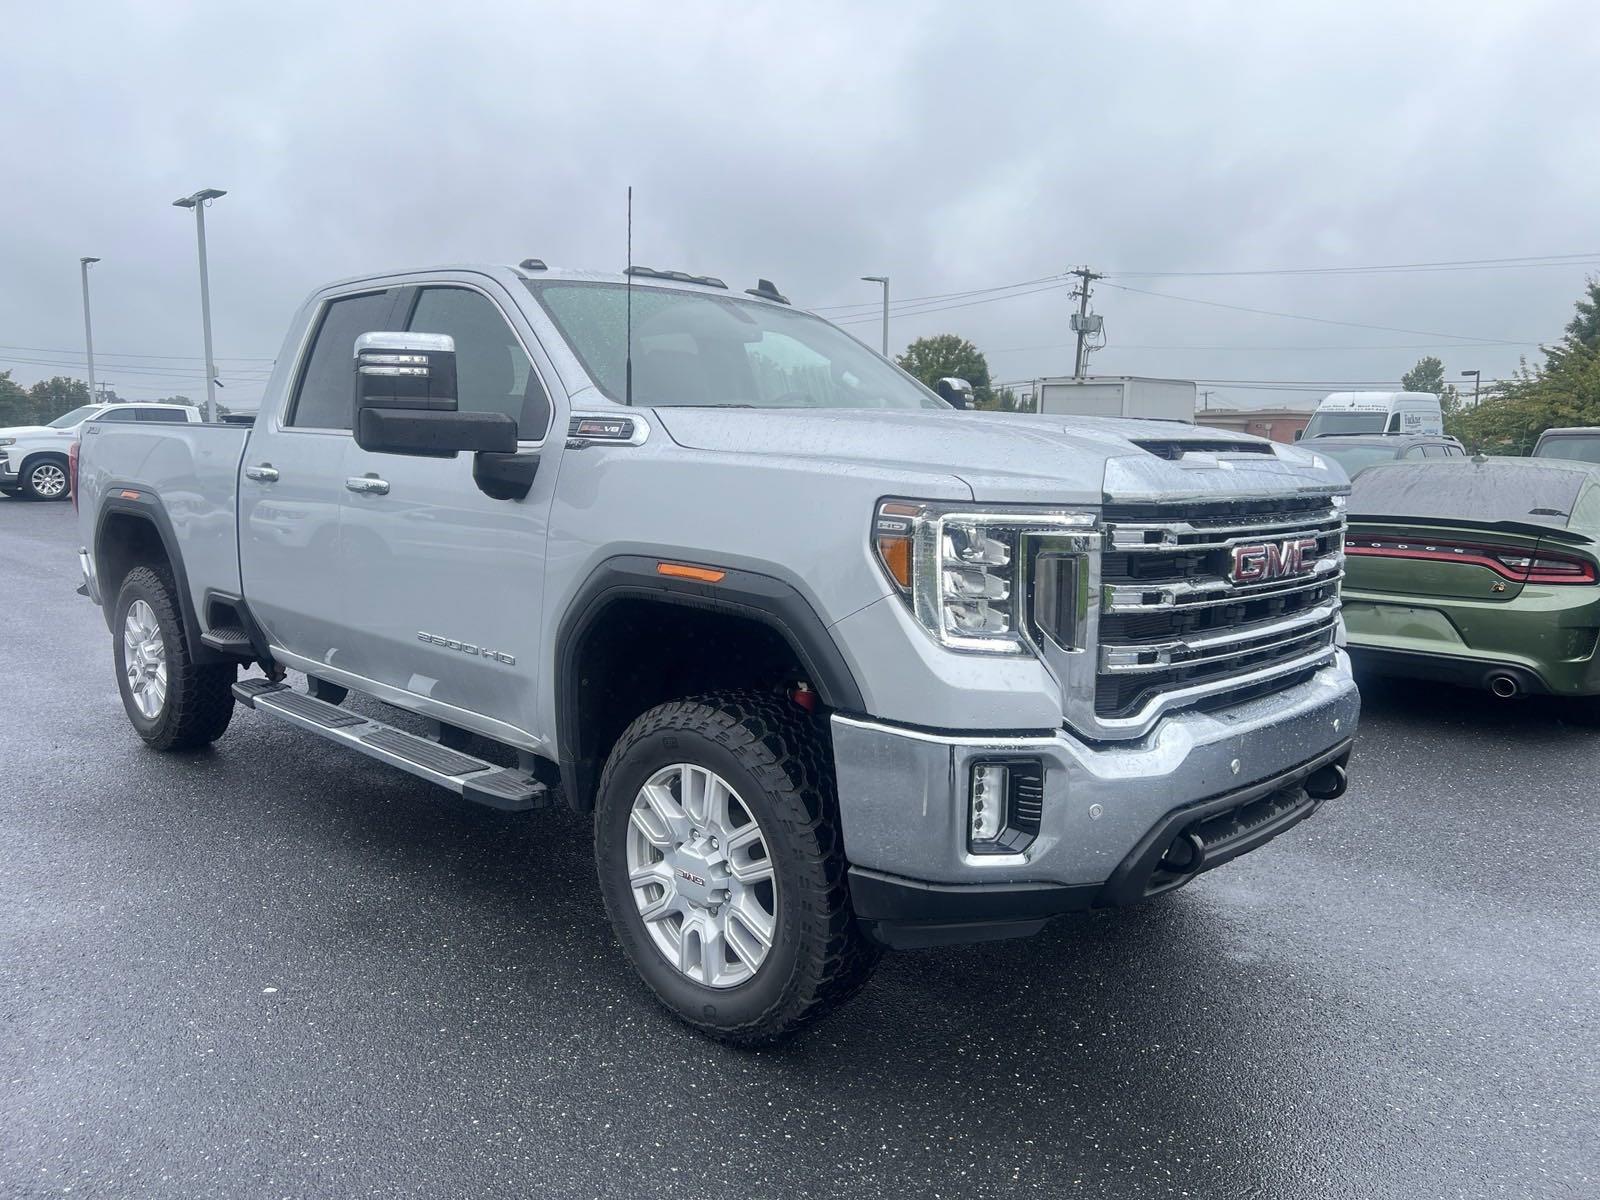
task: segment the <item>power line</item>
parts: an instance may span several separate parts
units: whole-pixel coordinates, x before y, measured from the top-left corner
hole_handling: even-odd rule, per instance
[[[1347,321],[1270,310],[1266,310],[1133,287],[1106,281],[1102,285],[1123,291],[1165,299],[1254,314],[1346,327],[1451,339],[1459,344],[1468,342],[1480,345],[1524,345],[1537,344],[1526,340],[1493,339],[1470,335],[1459,335],[1442,332]]]
[[[1228,352],[1276,352],[1363,351],[1433,349],[1464,349],[1479,345],[1490,347],[1509,345],[1538,346],[1536,342],[1519,343],[1500,341],[1477,343],[1466,341],[1455,342],[1325,345],[1264,344],[1260,345],[1230,344],[1180,344],[1170,345],[1117,343],[1116,350]],[[987,348],[985,354],[993,354],[1047,350],[1069,350],[1075,348],[1073,343]]]
[[[1600,263],[1600,251],[1569,254],[1549,255],[1352,266],[1219,270],[1120,271],[1108,273],[1118,278],[1286,276],[1341,275],[1446,271],[1513,269],[1580,265],[1586,262]]]
[[[987,296],[969,300],[950,303],[932,303],[912,309],[892,310],[896,316],[913,316],[968,307],[1035,294],[1042,291],[1058,290],[1069,285],[1067,280],[1062,279],[1052,283],[1022,291],[1016,291],[1003,295]],[[836,318],[832,323],[843,326],[865,323],[878,319],[872,315],[857,317]]]
[[[1300,276],[1476,270],[1487,270],[1571,266],[1591,262],[1600,265],[1600,251],[1513,257],[1345,266],[1212,270],[1110,271],[1104,273],[1109,278]],[[1048,282],[1064,285],[1071,279],[1069,272],[1001,285],[904,298],[891,303],[891,312],[924,302],[958,299],[1003,292]],[[809,310],[818,313],[836,312],[877,311],[879,305],[869,302],[819,306]]]
[[[203,356],[189,355],[160,355],[125,353],[98,351],[97,358],[122,358],[172,360],[203,362]],[[0,344],[0,350],[17,350],[30,352],[67,355],[83,358],[82,351],[69,349],[8,345]],[[247,356],[219,356],[217,361],[244,362],[262,362],[271,363],[275,361],[275,357]]]

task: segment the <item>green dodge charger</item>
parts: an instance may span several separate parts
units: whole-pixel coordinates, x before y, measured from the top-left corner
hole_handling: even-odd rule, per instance
[[[1353,482],[1349,505],[1343,609],[1352,659],[1373,672],[1437,680],[1486,689],[1504,698],[1536,692],[1575,697],[1600,695],[1600,660],[1596,654],[1600,625],[1600,465],[1558,460],[1456,458],[1387,463],[1363,471]]]

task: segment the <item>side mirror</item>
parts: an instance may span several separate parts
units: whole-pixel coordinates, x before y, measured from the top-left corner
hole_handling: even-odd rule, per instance
[[[399,332],[370,332],[355,341],[353,434],[356,442],[363,450],[416,456],[452,457],[461,452],[515,453],[517,440],[517,422],[503,413],[458,412],[454,340],[446,335]]]
[[[1294,431],[1293,437],[1296,442],[1301,441],[1305,433],[1303,428]]]
[[[939,396],[954,407],[960,409],[971,409],[973,405],[973,388],[969,381],[956,377],[946,377],[938,380],[936,390]]]

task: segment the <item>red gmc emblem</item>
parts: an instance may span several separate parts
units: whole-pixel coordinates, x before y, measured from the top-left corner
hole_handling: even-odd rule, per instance
[[[1281,541],[1237,545],[1233,549],[1229,580],[1237,585],[1262,583],[1304,574],[1313,569],[1317,542],[1314,537],[1303,537]]]

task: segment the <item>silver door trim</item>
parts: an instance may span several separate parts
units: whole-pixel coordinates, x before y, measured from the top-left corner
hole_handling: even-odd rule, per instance
[[[549,740],[509,724],[347,671],[322,662],[295,654],[275,644],[268,648],[274,659],[289,667],[370,696],[416,714],[437,719],[508,745],[547,756]]]

